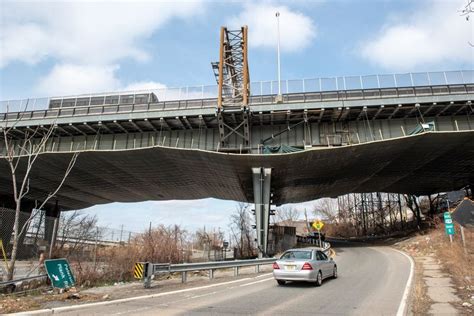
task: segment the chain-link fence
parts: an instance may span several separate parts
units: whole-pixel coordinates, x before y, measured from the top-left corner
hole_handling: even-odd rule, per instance
[[[14,278],[21,278],[43,273],[40,269],[40,257],[43,252],[45,257],[65,257],[72,261],[91,262],[95,265],[98,260],[97,255],[101,248],[112,246],[124,245],[131,242],[138,233],[126,230],[123,225],[117,229],[97,226],[97,218],[80,212],[72,212],[62,213],[60,218],[46,216],[46,212],[42,210],[33,210],[29,212],[20,212],[18,219],[19,235],[17,239],[16,262],[14,272]],[[14,233],[15,211],[8,208],[0,207],[0,254],[2,263],[0,265],[0,280],[6,278],[10,261],[13,251],[15,238]]]
[[[19,213],[18,222],[19,231],[18,232],[16,256],[17,262],[15,266],[14,275],[15,278],[26,277],[40,273],[38,259],[41,252],[46,252],[53,236],[54,224],[54,219],[50,217],[46,217],[44,212],[36,211],[33,210],[32,213],[22,212]],[[0,247],[2,263],[0,266],[0,279],[6,278],[8,271],[7,267],[12,255],[14,244],[14,235],[15,211],[11,209],[0,207]]]
[[[251,95],[256,96],[277,94],[280,86],[282,94],[332,91],[343,90],[374,89],[441,85],[474,84],[474,70],[469,70],[458,71],[430,72],[394,74],[316,78],[290,80],[272,81],[265,81],[251,82],[250,87]],[[201,85],[184,87],[155,89],[138,91],[114,92],[84,95],[34,98],[19,100],[12,100],[0,101],[0,113],[44,110],[50,108],[63,108],[81,106],[106,106],[124,104],[145,104],[159,100],[160,102],[217,98],[218,94],[218,85]]]

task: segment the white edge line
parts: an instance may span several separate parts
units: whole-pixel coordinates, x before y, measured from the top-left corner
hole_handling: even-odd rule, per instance
[[[406,253],[397,249],[393,248],[392,249],[400,253],[409,259],[410,263],[410,272],[406,285],[400,304],[397,312],[396,316],[402,316],[407,315],[407,310],[406,312],[407,306],[408,296],[409,296],[412,285],[414,272],[414,265],[415,265],[412,257]]]
[[[243,287],[253,285],[259,283],[265,282],[271,280],[275,279],[272,276],[271,278],[263,279],[256,281],[248,283],[246,283],[239,285],[239,287]]]
[[[270,273],[266,273],[255,277],[255,278],[259,278],[271,275],[273,274],[271,271]]]
[[[16,313],[11,315],[30,315],[41,314],[45,315],[68,311],[76,310],[96,306],[101,306],[115,304],[119,304],[137,300],[153,298],[192,291],[197,290],[210,288],[223,285],[231,284],[244,281],[254,279],[252,278],[242,278],[242,279],[219,283],[198,287],[160,293],[158,293],[140,296],[106,301],[68,306],[46,309]]]

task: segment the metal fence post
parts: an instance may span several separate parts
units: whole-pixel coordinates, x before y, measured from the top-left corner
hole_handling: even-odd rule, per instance
[[[146,262],[144,272],[145,270],[144,281],[144,287],[146,288],[150,288],[151,286],[151,278],[153,274],[153,264],[149,262]]]
[[[260,265],[257,264],[255,267],[255,272],[258,273],[260,272]]]
[[[239,267],[234,267],[234,276],[238,276],[239,274]]]
[[[214,277],[214,269],[210,269],[209,272],[209,279],[213,279]]]
[[[186,283],[187,279],[187,273],[188,272],[184,271],[182,273],[182,283]]]
[[[54,219],[53,229],[52,236],[50,241],[49,258],[51,258],[53,253],[53,250],[55,246],[59,225],[60,210],[59,209],[57,215]]]

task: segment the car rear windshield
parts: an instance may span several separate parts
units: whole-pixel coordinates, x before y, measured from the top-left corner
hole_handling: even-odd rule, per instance
[[[312,252],[310,251],[288,251],[282,255],[281,259],[301,259],[310,260],[312,255]]]

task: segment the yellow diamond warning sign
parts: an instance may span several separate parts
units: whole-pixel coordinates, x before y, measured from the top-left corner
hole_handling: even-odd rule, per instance
[[[312,227],[317,230],[319,231],[323,228],[324,224],[322,221],[318,220],[314,222],[313,221]]]

